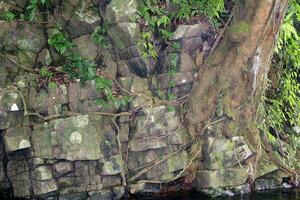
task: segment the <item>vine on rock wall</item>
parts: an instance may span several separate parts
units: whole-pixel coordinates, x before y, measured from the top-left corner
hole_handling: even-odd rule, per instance
[[[57,27],[52,29],[49,34],[48,44],[53,47],[54,47],[61,57],[62,63],[62,67],[54,67],[40,67],[39,72],[40,76],[45,79],[44,81],[49,88],[53,88],[65,80],[58,80],[55,76],[55,74],[67,74],[67,80],[72,81],[75,79],[79,79],[83,84],[87,81],[95,81],[96,88],[104,94],[104,98],[95,100],[97,105],[108,108],[113,105],[117,108],[120,108],[128,104],[131,100],[131,98],[127,96],[121,96],[117,94],[114,89],[114,80],[110,77],[106,77],[98,73],[96,65],[83,58],[73,48],[76,46],[70,42],[64,34],[62,29]],[[29,0],[24,13],[7,11],[0,14],[0,19],[8,21],[24,21],[30,23],[36,19],[37,9],[50,7],[52,2],[49,0]],[[103,48],[108,48],[107,29],[105,23],[101,26],[97,26],[92,35],[92,38],[94,42]]]

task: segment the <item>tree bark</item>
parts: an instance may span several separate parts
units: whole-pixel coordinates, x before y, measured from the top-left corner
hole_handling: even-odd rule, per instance
[[[224,137],[237,136],[244,136],[255,155],[251,162],[254,167],[259,159],[266,157],[279,166],[279,167],[293,176],[297,176],[294,171],[276,159],[268,145],[263,138],[260,137],[258,126],[261,122],[260,113],[260,106],[266,87],[267,77],[277,35],[289,0],[240,0],[237,4],[234,10],[233,21],[226,31],[222,40],[214,52],[209,58],[202,73],[200,72],[191,94],[189,104],[189,110],[187,114],[187,121],[189,130],[193,138],[199,138],[208,122],[213,118],[226,118],[222,122],[222,133]]]

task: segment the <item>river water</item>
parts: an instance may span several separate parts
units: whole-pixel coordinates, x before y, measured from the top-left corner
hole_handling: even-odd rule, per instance
[[[265,191],[263,192],[258,192],[254,194],[250,195],[245,195],[229,197],[215,198],[213,199],[217,200],[221,199],[238,200],[300,200],[300,191],[291,191],[287,192],[277,191],[273,191],[267,192],[269,191]],[[173,196],[164,197],[160,198],[150,198],[152,197],[147,198],[143,198],[139,197],[133,199],[135,200],[208,200],[212,198],[205,197],[195,192],[190,192],[189,194],[185,194]]]
[[[213,200],[243,200],[300,200],[300,191],[291,191],[287,192],[279,191],[273,191],[267,192],[269,191],[265,191],[263,192],[259,192],[254,194],[248,195],[235,196],[231,197],[213,198]],[[194,192],[191,192],[187,193],[187,192],[183,194],[176,194],[176,195],[157,198],[149,197],[138,197],[130,198],[130,200],[211,200],[211,198],[205,197],[198,193]],[[18,199],[9,198],[11,197],[1,194],[0,195],[0,200],[16,200]]]

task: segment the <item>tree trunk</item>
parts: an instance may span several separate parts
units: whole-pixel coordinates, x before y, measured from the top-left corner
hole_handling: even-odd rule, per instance
[[[283,170],[292,176],[296,175],[293,170],[276,160],[264,139],[260,136],[258,127],[262,122],[260,118],[262,98],[266,89],[267,77],[269,66],[272,56],[276,39],[288,2],[288,0],[244,0],[238,2],[234,10],[233,18],[233,22],[225,32],[224,37],[214,53],[209,58],[202,72],[200,72],[191,94],[189,104],[189,110],[187,115],[188,127],[193,138],[198,138],[205,134],[204,129],[214,120],[222,119],[219,123],[223,137],[243,136],[254,153],[252,157],[249,161],[254,168],[254,172],[258,160],[265,157],[275,163]]]

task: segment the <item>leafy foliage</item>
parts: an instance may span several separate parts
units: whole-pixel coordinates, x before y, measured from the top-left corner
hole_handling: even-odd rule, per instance
[[[29,4],[26,9],[26,16],[24,17],[26,20],[33,21],[35,18],[36,11],[39,5],[40,5],[44,6],[49,4],[49,0],[30,0],[29,3]]]
[[[52,78],[53,76],[53,72],[49,71],[46,67],[42,67],[39,72],[42,78]]]
[[[32,21],[34,20],[36,16],[36,12],[39,6],[40,7],[47,6],[50,4],[50,0],[28,0],[27,2],[27,6],[25,12],[26,13],[20,13],[16,11],[10,12],[12,11],[7,11],[0,14],[0,19],[2,19],[8,21],[12,21],[16,19],[19,19],[28,21]]]
[[[286,16],[280,32],[276,50],[276,55],[278,58],[279,63],[279,67],[282,72],[281,77],[280,84],[278,89],[276,95],[268,99],[269,106],[268,107],[269,124],[274,128],[281,131],[284,124],[288,123],[290,125],[296,125],[300,123],[300,85],[299,81],[300,73],[300,36],[299,34],[300,30],[296,30],[296,23],[300,23],[300,6],[296,0],[291,1],[287,16]]]
[[[277,70],[282,71],[279,86],[274,95],[270,96],[266,99],[267,106],[266,107],[266,124],[274,130],[278,132],[284,133],[286,126],[290,127],[293,126],[300,125],[300,49],[300,30],[296,28],[300,21],[300,6],[297,0],[292,0],[289,5],[289,8],[280,32],[276,49],[276,53],[275,57],[278,63]],[[295,152],[300,148],[300,143],[299,145],[300,137],[293,134],[288,135],[290,143],[288,146],[288,151],[289,155],[286,161],[290,163],[297,163],[294,159]]]
[[[163,42],[168,43],[173,34],[173,30],[172,30],[174,23],[177,19],[184,20],[188,20],[193,17],[201,14],[208,17],[213,21],[219,18],[219,13],[224,10],[224,0],[173,0],[171,4],[172,4],[176,11],[170,9],[164,4],[158,0],[144,0],[143,3],[139,7],[138,16],[137,20],[143,27],[143,31],[142,36],[139,41],[139,45],[143,51],[143,56],[145,57],[150,56],[154,58],[158,57],[155,48],[155,40],[160,40]]]
[[[2,19],[8,21],[13,21],[16,17],[16,16],[13,12],[9,11],[7,11],[0,14],[0,19]]]
[[[107,33],[107,28],[104,24],[104,26],[100,26],[96,27],[96,28],[92,34],[92,38],[94,42],[98,44],[100,46],[104,48],[107,48],[108,46],[107,35],[106,37]]]
[[[67,73],[70,79],[78,78],[83,84],[87,81],[95,81],[96,89],[100,90],[105,95],[105,99],[100,99],[96,100],[96,103],[101,106],[108,107],[113,104],[118,108],[126,105],[130,101],[130,97],[115,97],[113,90],[113,81],[97,74],[95,65],[91,64],[90,62],[83,58],[76,52],[73,49],[74,45],[65,37],[61,30],[57,28],[52,30],[51,36],[48,40],[48,44],[54,47],[60,54],[63,57],[64,61],[63,71]],[[52,76],[48,71],[41,69],[41,76]]]
[[[70,50],[72,48],[72,44],[68,41],[60,30],[56,28],[52,30],[50,38],[48,40],[48,44],[52,46],[62,55],[64,54],[66,50]]]
[[[219,18],[219,13],[224,10],[224,0],[175,0],[173,1],[178,10],[176,16],[176,18],[183,19],[189,19],[194,16],[200,15],[201,14],[208,17],[212,20]]]

